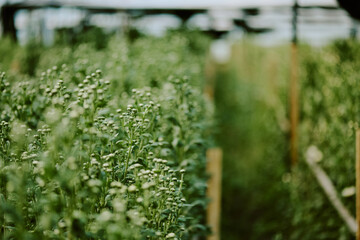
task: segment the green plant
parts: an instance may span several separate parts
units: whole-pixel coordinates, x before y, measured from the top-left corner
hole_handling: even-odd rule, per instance
[[[231,61],[224,66],[217,66],[215,100],[217,121],[219,125],[219,131],[216,137],[224,151],[223,168],[222,225],[222,239],[289,239],[291,232],[291,221],[292,207],[290,199],[290,188],[287,158],[288,147],[287,142],[287,133],[288,127],[286,112],[286,84],[288,69],[286,54],[286,49],[282,47],[264,48],[255,45],[246,40],[233,45]]]
[[[301,105],[299,133],[299,164],[289,171],[288,143],[289,139],[288,104],[289,60],[290,52],[288,47],[261,48],[245,41],[235,45],[231,62],[224,66],[218,66],[218,81],[216,99],[220,132],[217,137],[224,150],[223,207],[223,238],[233,239],[352,239],[353,237],[326,197],[304,160],[305,156],[309,149],[317,148],[322,157],[319,164],[326,172],[334,184],[341,200],[353,215],[355,214],[355,197],[354,193],[355,175],[354,163],[355,157],[355,131],[359,125],[359,108],[357,103],[360,97],[358,89],[359,69],[358,53],[360,48],[357,41],[337,41],[323,48],[317,48],[299,44],[300,101]]]
[[[204,221],[206,198],[205,150],[209,145],[209,127],[211,115],[200,91],[201,81],[200,75],[201,61],[197,63],[179,61],[185,59],[182,50],[189,52],[184,36],[175,34],[165,37],[178,41],[172,51],[175,61],[168,65],[165,72],[159,71],[165,64],[168,49],[148,53],[141,47],[154,45],[155,39],[138,39],[133,46],[124,41],[117,45],[114,38],[111,43],[114,48],[107,48],[101,52],[86,44],[81,45],[74,51],[68,51],[67,47],[53,47],[40,54],[38,67],[33,70],[37,77],[13,73],[7,78],[3,72],[0,79],[0,142],[1,146],[0,165],[0,220],[2,239],[189,239],[195,236],[205,236],[207,232]],[[55,65],[42,73],[41,68],[51,64]],[[190,60],[202,57],[192,54]],[[104,67],[104,73],[94,67]],[[165,44],[166,40],[159,39]]]
[[[323,156],[319,164],[327,173],[334,184],[340,198],[351,213],[355,215],[355,195],[343,194],[343,190],[355,186],[355,131],[358,127],[359,119],[359,108],[357,103],[360,96],[357,89],[359,74],[358,68],[360,62],[356,59],[360,48],[358,42],[347,40],[339,40],[322,49],[311,49],[307,47],[303,50],[301,70],[303,70],[301,90],[302,113],[300,137],[301,148],[300,157],[305,157],[306,150],[311,146],[316,146]],[[295,230],[294,235],[295,239],[300,236],[304,239],[312,239],[315,235],[322,239],[352,239],[353,237],[328,200],[307,168],[302,163],[294,174],[293,196],[295,209],[294,222]]]

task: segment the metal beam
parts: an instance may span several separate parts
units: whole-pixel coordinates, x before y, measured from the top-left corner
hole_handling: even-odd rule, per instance
[[[0,16],[2,27],[2,36],[9,37],[13,39],[14,40],[16,40],[16,32],[14,16],[17,9],[3,6],[3,7],[0,8]]]

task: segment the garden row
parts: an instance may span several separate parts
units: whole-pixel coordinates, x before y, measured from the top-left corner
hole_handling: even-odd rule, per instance
[[[352,41],[337,41],[327,47],[315,48],[304,45],[299,46],[300,117],[299,136],[299,164],[291,170],[290,165],[289,138],[290,140],[289,109],[290,46],[266,48],[256,46],[246,41],[234,45],[231,63],[224,66],[218,66],[216,95],[215,99],[220,132],[217,138],[224,151],[224,165],[222,233],[224,239],[263,239],[300,239],[304,240],[323,239],[353,239],[353,235],[331,204],[306,163],[305,158],[311,156],[328,174],[336,189],[337,195],[354,217],[355,214],[355,130],[359,127],[360,113],[359,102],[360,98],[359,83],[360,76],[359,43]]]
[[[302,49],[303,61],[302,66],[303,72],[301,88],[301,122],[299,135],[300,143],[300,156],[302,160],[300,166],[296,169],[293,180],[293,189],[294,206],[296,206],[296,214],[293,220],[294,227],[298,229],[297,235],[305,239],[310,239],[314,236],[319,236],[319,239],[353,239],[352,235],[343,221],[325,196],[307,167],[304,163],[304,159],[311,154],[319,161],[319,165],[326,171],[334,185],[341,200],[353,216],[355,216],[355,131],[359,127],[360,115],[359,103],[360,99],[359,82],[360,72],[358,71],[360,64],[359,58],[360,46],[357,41],[348,41],[338,41],[323,49],[310,51],[306,47]],[[312,229],[310,231],[304,229]]]
[[[205,236],[208,230],[205,224],[206,192],[205,153],[210,143],[211,106],[202,97],[204,58],[209,39],[192,32],[183,33],[173,32],[161,38],[142,37],[131,42],[125,39],[112,38],[104,48],[98,50],[92,42],[84,43],[74,46],[55,46],[47,49],[37,45],[20,47],[3,39],[0,45],[0,55],[7,57],[0,60],[1,72],[0,85],[0,213],[1,239],[189,239],[195,236]]]

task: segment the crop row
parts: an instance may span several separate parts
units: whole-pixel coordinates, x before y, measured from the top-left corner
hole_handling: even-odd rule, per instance
[[[8,74],[1,73],[0,82],[0,214],[1,234],[3,239],[187,239],[191,237],[205,235],[207,231],[204,220],[206,182],[205,167],[205,152],[208,145],[211,112],[201,93],[202,79],[203,49],[197,48],[196,41],[207,41],[196,35],[190,39],[181,34],[173,33],[161,39],[141,38],[133,43],[124,40],[112,39],[107,48],[98,51],[89,42],[76,47],[58,46],[47,49],[41,47],[24,49],[17,47],[7,61],[0,62],[0,66],[9,66]],[[28,70],[31,64],[34,69]]]
[[[329,176],[337,192],[337,196],[353,216],[355,215],[355,132],[359,127],[359,103],[360,98],[359,83],[359,42],[349,40],[337,41],[320,49],[299,43],[299,70],[300,114],[298,134],[299,146],[298,153],[299,163],[294,167],[290,167],[290,119],[289,115],[290,50],[288,45],[268,48],[260,47],[245,40],[234,45],[232,57],[226,68],[218,66],[215,100],[220,132],[217,137],[224,151],[222,229],[224,239],[238,239],[239,235],[246,239],[300,239],[304,240],[321,239],[353,239],[354,237],[331,203],[306,163],[306,158],[311,157]]]

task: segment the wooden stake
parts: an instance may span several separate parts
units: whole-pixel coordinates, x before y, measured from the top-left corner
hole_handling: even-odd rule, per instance
[[[360,130],[358,129],[357,128],[356,135],[356,218],[357,228],[356,239],[359,240],[360,240],[360,235],[359,231],[360,227]]]
[[[221,208],[221,190],[222,168],[222,150],[219,148],[212,148],[207,150],[206,157],[207,155],[207,171],[211,176],[208,182],[207,196],[210,200],[207,210],[207,224],[211,227],[212,233],[207,239],[210,240],[220,240],[220,230]]]
[[[291,49],[291,71],[290,94],[290,143],[291,165],[293,166],[297,164],[298,160],[298,136],[297,132],[298,128],[299,111],[299,107],[298,84],[298,71],[297,66],[298,68],[297,57],[297,44],[292,42]]]
[[[297,27],[298,9],[299,5],[298,4],[298,0],[294,0],[293,10],[292,29],[293,32],[291,50],[291,59],[290,94],[290,146],[291,166],[297,165],[298,159],[298,137],[297,133],[298,125],[299,114],[298,85],[298,71],[297,36]]]
[[[206,97],[213,102],[214,102],[215,89],[216,81],[216,68],[215,63],[210,59],[212,58],[208,57],[207,58],[205,65],[205,78],[204,93],[205,97]]]

